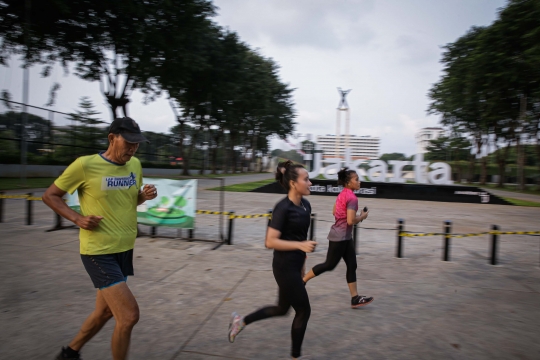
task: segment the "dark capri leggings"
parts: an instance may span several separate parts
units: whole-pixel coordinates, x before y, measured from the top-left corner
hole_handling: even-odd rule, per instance
[[[246,325],[253,322],[277,316],[283,316],[287,314],[291,306],[296,312],[292,325],[291,331],[292,343],[291,356],[295,358],[301,356],[301,349],[309,318],[311,313],[311,309],[307,292],[301,276],[301,270],[305,259],[283,259],[274,257],[273,266],[273,273],[276,281],[279,287],[278,300],[277,306],[267,306],[248,315],[243,319]]]
[[[338,264],[341,259],[345,261],[347,268],[346,277],[347,283],[353,283],[357,281],[356,275],[357,263],[353,240],[337,241],[330,241],[325,263],[319,264],[313,267],[313,273],[317,276],[327,271],[332,271]]]

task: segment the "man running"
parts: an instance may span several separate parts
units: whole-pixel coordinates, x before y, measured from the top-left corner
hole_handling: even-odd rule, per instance
[[[109,145],[106,151],[76,159],[48,189],[42,197],[45,204],[57,213],[80,227],[80,253],[83,264],[97,290],[95,309],[85,321],[76,337],[61,352],[55,359],[60,360],[75,360],[80,359],[79,351],[105,324],[113,316],[116,322],[112,339],[112,354],[114,360],[122,360],[127,357],[132,329],[139,319],[139,307],[126,282],[128,276],[133,275],[133,251],[137,230],[136,206],[157,196],[157,189],[152,185],[145,185],[142,191],[142,168],[140,162],[134,155],[140,143],[149,141],[143,136],[137,123],[129,117],[114,119],[109,129],[108,139]],[[61,199],[68,191],[71,195],[76,189],[78,193],[81,209],[80,214],[73,210]]]

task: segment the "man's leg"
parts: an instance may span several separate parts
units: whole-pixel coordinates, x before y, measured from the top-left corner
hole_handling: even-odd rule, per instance
[[[133,328],[139,319],[139,310],[138,305],[133,295],[125,282],[121,282],[116,285],[100,290],[104,299],[113,315],[115,319],[116,323],[112,339],[112,352],[114,360],[122,360],[126,359],[129,347],[131,334]]]
[[[95,309],[88,317],[83,324],[79,332],[69,345],[70,348],[76,351],[80,351],[83,346],[98,332],[113,315],[108,306],[102,294],[102,290],[97,290],[96,303]]]

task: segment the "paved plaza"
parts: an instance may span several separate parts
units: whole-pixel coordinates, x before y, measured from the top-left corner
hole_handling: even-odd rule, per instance
[[[312,359],[540,359],[540,237],[508,235],[500,237],[499,266],[489,266],[490,236],[451,239],[451,262],[442,262],[441,236],[404,239],[404,259],[395,258],[397,218],[404,218],[406,231],[441,232],[444,220],[452,220],[452,233],[487,232],[492,224],[498,224],[502,231],[540,230],[540,208],[378,199],[360,199],[360,206],[369,206],[370,214],[359,231],[357,274],[360,294],[376,297],[372,304],[356,310],[349,309],[350,299],[345,279],[345,266],[342,262],[335,270],[311,281],[307,286],[312,310],[302,351]],[[233,245],[212,250],[216,243],[175,239],[158,236],[187,236],[187,232],[159,228],[157,238],[139,237],[135,249],[135,275],[127,281],[139,303],[141,315],[133,333],[130,359],[288,359],[293,311],[285,317],[266,320],[249,325],[231,345],[227,339],[228,320],[232,310],[245,314],[276,301],[277,289],[271,270],[272,251],[263,248],[267,219],[235,219]],[[81,263],[76,229],[46,232],[54,224],[54,214],[41,202],[34,202],[34,225],[25,225],[25,200],[5,200],[4,223],[0,224],[0,325],[0,359],[52,359],[62,346],[69,342],[92,309],[95,290]],[[317,217],[315,236],[319,244],[315,253],[308,255],[307,269],[324,260],[327,246],[326,236],[331,225],[333,197],[311,196],[309,200]],[[280,195],[226,192],[224,210],[234,210],[238,214],[266,213],[279,199]],[[112,319],[99,334],[82,349],[83,360],[110,359],[110,340],[114,324]],[[195,237],[213,240],[220,239],[218,216],[198,214]],[[205,180],[200,182],[197,209],[219,210],[219,192],[204,190],[215,183]],[[258,175],[248,180],[258,180],[266,175]],[[235,177],[233,182],[242,182],[242,177]]]

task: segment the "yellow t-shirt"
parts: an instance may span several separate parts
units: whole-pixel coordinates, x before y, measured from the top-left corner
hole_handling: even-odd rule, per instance
[[[137,216],[136,209],[139,189],[142,185],[142,168],[139,160],[133,156],[125,165],[116,164],[104,158],[99,154],[80,157],[71,164],[54,183],[58,188],[71,194],[77,189],[79,198],[82,216],[94,215],[103,217],[97,228],[90,230],[80,229],[80,253],[86,255],[95,255],[119,253],[133,249],[137,231]]]

